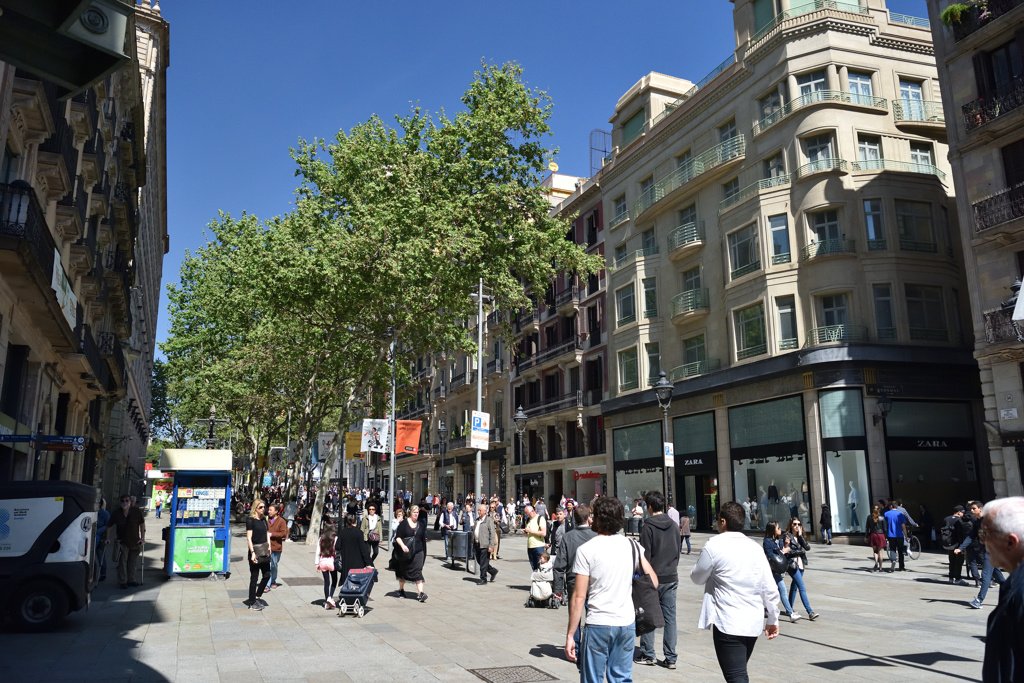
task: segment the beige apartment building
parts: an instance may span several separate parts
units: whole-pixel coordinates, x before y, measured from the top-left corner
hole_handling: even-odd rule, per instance
[[[150,380],[163,257],[167,250],[165,149],[166,143],[165,71],[168,65],[168,26],[157,7],[144,0],[138,5],[117,5],[123,32],[123,63],[113,61],[110,73],[97,72],[90,84],[56,84],[41,73],[58,62],[50,57],[38,62],[29,55],[7,55],[26,67],[0,61],[0,353],[0,480],[62,479],[98,485],[109,499],[123,491],[143,495],[145,450],[149,437]]]
[[[944,25],[939,17],[949,4],[946,0],[929,0],[928,5],[944,97],[943,107],[948,125],[949,153],[962,233],[974,341],[974,354],[979,365],[984,407],[985,446],[996,496],[1023,495],[1024,423],[1021,369],[1024,358],[1024,337],[1020,321],[1024,313],[1018,294],[1024,268],[1024,74],[1022,62],[1024,13],[1021,0],[989,0],[985,3],[968,3],[968,10]]]
[[[600,174],[608,272],[609,398],[602,404],[611,490],[628,504],[643,491],[662,487],[662,440],[674,442],[673,500],[690,514],[695,528],[709,529],[720,500],[737,499],[751,510],[751,528],[798,515],[815,532],[823,505],[828,505],[835,533],[861,533],[872,500],[900,496],[913,514],[924,504],[939,517],[956,502],[991,490],[991,470],[981,428],[981,405],[966,285],[938,78],[927,20],[890,13],[882,1],[734,0],[734,44],[722,39],[724,63],[697,83],[651,72],[620,97],[612,118],[614,147]],[[663,370],[674,384],[667,436],[663,434],[662,411],[650,386]]]

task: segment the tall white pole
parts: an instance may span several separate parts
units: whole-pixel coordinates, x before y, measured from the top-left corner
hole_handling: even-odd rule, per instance
[[[482,390],[484,370],[483,363],[483,331],[484,327],[483,314],[483,281],[480,277],[478,295],[478,360],[477,397],[476,410],[482,413]],[[482,493],[482,452],[478,448],[476,452],[475,473],[475,502],[480,505]]]

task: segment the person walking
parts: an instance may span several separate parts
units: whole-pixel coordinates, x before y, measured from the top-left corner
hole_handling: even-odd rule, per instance
[[[480,574],[480,585],[488,584],[488,575],[492,583],[499,571],[490,566],[490,560],[496,541],[496,531],[493,517],[489,512],[487,503],[477,505],[477,516],[472,531],[476,559]]]
[[[358,522],[358,516],[346,514],[344,518],[344,526],[338,534],[335,544],[335,563],[338,574],[339,585],[344,584],[349,572],[354,569],[361,569],[372,564],[370,548],[361,529],[357,528]]]
[[[270,581],[264,592],[268,592],[272,589],[280,587],[277,578],[279,564],[283,549],[283,544],[288,536],[288,530],[287,523],[280,514],[281,508],[279,503],[269,505],[267,509],[269,518],[269,531],[271,555],[270,570]]]
[[[749,683],[747,665],[759,635],[763,631],[770,641],[779,635],[779,611],[776,598],[778,591],[761,548],[743,533],[745,511],[739,503],[730,500],[721,506],[717,522],[719,533],[706,541],[690,576],[693,582],[705,587],[698,628],[712,630],[716,654],[726,683]]]
[[[874,560],[874,565],[871,572],[879,572],[883,571],[883,567],[884,557],[883,552],[887,545],[886,537],[888,529],[888,525],[878,505],[874,505],[870,514],[865,521],[865,527],[866,539],[872,549]]]
[[[322,574],[324,586],[324,609],[332,609],[338,607],[332,596],[338,584],[338,567],[336,555],[336,535],[334,525],[327,525],[323,529],[318,541],[314,559],[314,568]]]
[[[686,554],[691,555],[691,535],[690,518],[688,514],[682,514],[680,517],[680,535],[686,546]]]
[[[250,610],[261,611],[268,604],[261,599],[270,577],[269,528],[265,516],[266,506],[262,499],[257,498],[252,505],[250,514],[246,521],[246,537],[248,549],[247,557],[250,574],[248,598],[244,603]],[[266,544],[268,550],[265,560],[263,555],[258,556],[254,546]]]
[[[503,517],[500,502],[495,495],[488,507],[488,514],[491,518],[494,525],[495,535],[495,541],[493,549],[490,554],[492,560],[500,559],[500,555],[501,525]]]
[[[540,516],[533,506],[527,505],[524,511],[528,520],[523,531],[524,534],[527,538],[527,545],[528,557],[532,570],[535,571],[539,568],[540,563],[539,559],[541,554],[545,549],[545,540],[547,529],[547,525],[544,517]]]
[[[808,614],[808,618],[812,621],[816,620],[819,616],[810,606],[803,577],[807,564],[807,551],[811,548],[803,532],[802,521],[795,516],[789,522],[784,540],[784,547],[789,549],[787,554],[789,561],[787,572],[791,578],[788,599],[790,604],[794,606],[796,594],[798,590],[802,603]]]
[[[406,581],[415,582],[417,589],[417,600],[422,603],[426,601],[427,595],[423,592],[424,582],[422,570],[424,565],[426,553],[426,523],[419,520],[420,512],[419,506],[413,505],[410,509],[409,517],[398,524],[395,533],[395,543],[400,552],[395,561],[396,577],[399,583],[398,597],[406,598],[404,589]]]
[[[974,527],[978,530],[974,535],[975,540],[968,549],[969,556],[976,566],[980,568],[981,580],[979,592],[976,598],[969,603],[970,607],[977,609],[981,609],[993,578],[1000,585],[1004,584],[1005,578],[999,568],[993,566],[988,555],[982,534],[983,524],[983,507],[979,501],[970,501],[970,511],[975,518]]]
[[[664,618],[663,649],[664,658],[660,664],[670,670],[675,669],[677,657],[676,600],[678,585],[678,565],[681,548],[681,539],[679,527],[665,512],[665,497],[660,491],[650,491],[644,496],[649,515],[640,534],[640,544],[644,550],[644,554],[657,576],[659,599]],[[655,649],[655,632],[651,631],[640,636],[640,656],[633,662],[645,665],[657,664]]]
[[[822,539],[822,543],[828,545],[832,545],[832,516],[829,508],[827,504],[821,504],[821,512],[819,520],[819,526],[821,530]]]
[[[1006,497],[991,501],[983,507],[980,536],[993,566],[1006,570],[1009,575],[1000,592],[997,606],[989,616],[982,671],[983,683],[1018,683],[1024,679],[1024,497]]]
[[[111,516],[107,508],[105,499],[101,498],[99,509],[97,515],[95,543],[96,543],[96,574],[98,577],[97,581],[102,582],[106,580],[107,568],[107,552],[106,547],[109,543],[107,536],[109,521]]]
[[[782,530],[778,522],[768,522],[762,544],[766,557],[770,559],[772,555],[781,555],[788,564],[789,547],[782,542]],[[773,569],[772,576],[778,588],[779,596],[783,606],[783,613],[792,623],[803,617],[795,612],[787,596],[784,579],[784,573],[776,573]]]
[[[560,597],[563,604],[567,604],[571,599],[575,582],[575,574],[572,570],[578,548],[597,535],[590,525],[590,507],[585,505],[579,505],[573,510],[574,520],[574,527],[562,537],[556,551],[554,567],[553,592]],[[579,637],[576,641],[578,646]]]
[[[366,513],[362,520],[360,527],[364,541],[369,545],[370,557],[368,564],[372,566],[379,552],[379,547],[382,536],[382,521],[380,516],[376,514],[376,506],[372,503],[368,503],[366,507]]]
[[[626,683],[632,681],[632,656],[635,639],[635,612],[632,600],[632,578],[635,572],[645,572],[657,587],[657,576],[643,553],[638,556],[639,568],[633,564],[634,543],[618,533],[622,527],[624,510],[621,500],[611,497],[598,497],[593,504],[592,525],[597,535],[577,549],[574,561],[575,585],[571,603],[564,651],[569,662],[580,661],[581,683]],[[586,602],[587,618],[578,649],[575,636]]]
[[[905,516],[898,510],[895,501],[889,503],[889,508],[884,515],[887,527],[887,540],[889,553],[890,565],[889,574],[895,570],[896,562],[895,556],[898,556],[899,571],[905,571],[904,561],[906,546],[907,521]]]
[[[132,497],[124,493],[120,498],[120,507],[111,514],[108,524],[108,540],[115,540],[118,544],[116,548],[117,572],[120,589],[142,585],[135,580],[138,558],[144,546],[146,529],[144,517],[140,509],[132,504]]]
[[[948,583],[963,586],[970,585],[961,577],[964,563],[964,554],[958,551],[966,536],[969,526],[963,520],[965,509],[963,505],[955,505],[951,515],[944,518],[942,526],[939,531],[939,540],[943,547],[947,551],[949,567]]]
[[[444,540],[445,560],[447,562],[451,556],[451,534],[458,529],[458,516],[455,512],[453,502],[447,502],[445,509],[441,514],[440,523],[440,529]]]

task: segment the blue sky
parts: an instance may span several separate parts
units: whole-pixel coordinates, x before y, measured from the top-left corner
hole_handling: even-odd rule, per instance
[[[427,5],[409,2],[365,3],[307,0],[302,2],[162,0],[161,11],[170,24],[170,66],[168,70],[168,226],[171,248],[164,261],[164,283],[176,282],[183,254],[205,244],[204,228],[221,210],[239,216],[243,210],[264,219],[288,212],[297,181],[288,151],[301,138],[328,137],[376,114],[388,121],[417,103],[428,110],[455,109],[481,59],[496,63],[514,60],[523,65],[528,84],[548,92],[554,103],[551,146],[561,148],[555,159],[562,173],[589,176],[589,133],[594,128],[607,129],[617,98],[646,73],[654,71],[698,81],[733,51],[732,3],[727,0],[659,0],[629,5],[599,1],[584,3],[522,1],[507,3],[449,1]],[[888,0],[890,11],[927,17],[924,0]],[[161,342],[167,335],[166,292],[162,293],[157,335]]]

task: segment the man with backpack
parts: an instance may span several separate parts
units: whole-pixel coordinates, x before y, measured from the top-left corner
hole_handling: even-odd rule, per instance
[[[956,505],[952,514],[944,519],[940,532],[940,540],[943,548],[947,551],[949,560],[949,574],[948,583],[967,587],[967,582],[962,579],[962,571],[964,563],[964,554],[956,552],[966,535],[966,529],[963,522],[964,506]]]

